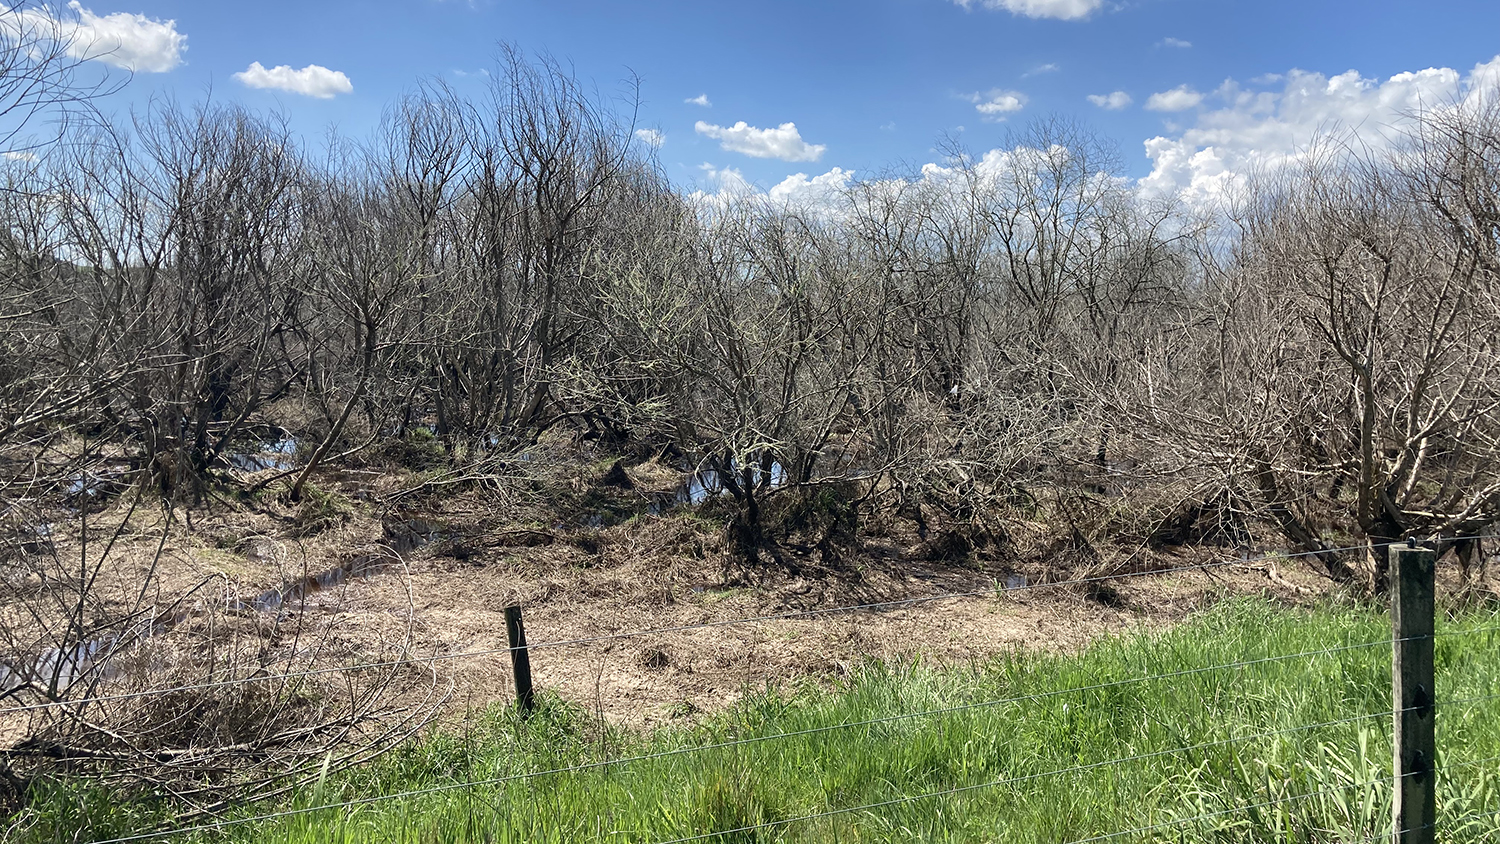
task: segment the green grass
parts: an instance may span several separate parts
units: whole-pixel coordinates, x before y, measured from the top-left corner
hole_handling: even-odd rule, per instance
[[[793,693],[764,692],[696,726],[641,735],[614,730],[602,742],[585,712],[551,699],[527,721],[497,710],[465,733],[443,735],[402,749],[376,765],[328,780],[292,805],[253,807],[252,814],[482,780],[500,779],[631,755],[670,754],[656,759],[523,778],[251,823],[187,840],[262,842],[652,842],[713,833],[717,842],[1072,842],[1132,829],[1146,830],[1105,840],[1124,842],[1351,842],[1388,832],[1390,821],[1390,625],[1381,611],[1357,608],[1293,611],[1256,601],[1233,601],[1164,633],[1108,639],[1073,657],[1023,655],[962,669],[870,664],[832,689],[811,684]],[[1500,815],[1461,821],[1466,814],[1500,809],[1500,761],[1467,764],[1500,755],[1500,701],[1491,699],[1439,708],[1441,841],[1482,842],[1500,837]],[[1500,625],[1493,611],[1468,611],[1441,623],[1436,652],[1440,701],[1500,694],[1500,632],[1475,632]],[[1207,671],[1201,668],[1332,648],[1337,652]],[[808,734],[672,754],[676,751],[803,731]],[[827,727],[884,718],[883,722],[831,730]],[[898,716],[968,706],[938,715]]]

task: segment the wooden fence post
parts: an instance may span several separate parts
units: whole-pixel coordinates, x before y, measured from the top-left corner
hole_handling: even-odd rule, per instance
[[[1389,569],[1393,586],[1391,609],[1394,648],[1392,665],[1394,734],[1393,749],[1394,799],[1394,844],[1432,844],[1435,840],[1436,814],[1434,692],[1435,552],[1411,543],[1389,547]]]
[[[534,711],[535,705],[530,666],[521,608],[517,606],[507,606],[505,612],[507,638],[511,656],[516,693],[517,702],[523,713]]]

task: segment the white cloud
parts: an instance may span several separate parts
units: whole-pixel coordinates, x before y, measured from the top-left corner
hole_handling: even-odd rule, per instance
[[[695,97],[691,97],[684,100],[684,103],[705,107],[711,107],[711,102],[705,92]]]
[[[252,88],[281,90],[327,100],[339,94],[351,93],[353,89],[350,79],[342,72],[311,64],[299,70],[294,70],[288,65],[280,65],[268,70],[258,62],[253,62],[246,71],[233,74],[233,78]]]
[[[1186,49],[1192,47],[1192,43],[1189,41],[1172,37],[1167,37],[1155,45],[1159,47],[1179,48]]]
[[[66,6],[72,14],[56,18],[48,8],[16,10],[14,6],[0,7],[0,35],[14,36],[20,29],[30,36],[55,35],[64,41],[68,55],[79,60],[95,60],[134,72],[167,72],[181,65],[187,37],[175,29],[175,20],[160,21],[140,14],[120,13],[99,16],[75,0]]]
[[[968,10],[977,4],[992,10],[1005,10],[1013,14],[1034,18],[1051,18],[1063,20],[1075,20],[1087,17],[1102,5],[1103,0],[955,0],[953,1]]]
[[[854,172],[836,167],[825,173],[811,177],[804,173],[791,174],[765,191],[747,180],[738,168],[718,168],[709,163],[699,165],[701,187],[690,195],[689,199],[705,212],[719,211],[736,202],[762,202],[781,207],[810,211],[823,216],[836,216],[844,210],[844,191],[853,180]]]
[[[18,161],[30,163],[38,160],[36,155],[30,152],[24,151],[6,151],[0,152],[0,156],[7,160],[14,161]]]
[[[1125,108],[1132,104],[1133,100],[1129,94],[1123,91],[1115,91],[1106,95],[1093,94],[1087,96],[1087,100],[1094,105],[1107,110],[1117,111]]]
[[[1298,69],[1285,74],[1279,91],[1244,90],[1233,80],[1225,82],[1213,95],[1224,107],[1201,111],[1193,124],[1169,136],[1154,137],[1145,142],[1145,151],[1154,166],[1140,184],[1147,194],[1178,194],[1193,203],[1208,203],[1252,172],[1274,169],[1300,159],[1315,138],[1333,132],[1374,151],[1390,148],[1411,125],[1411,115],[1428,109],[1443,108],[1463,97],[1475,97],[1500,81],[1500,57],[1475,67],[1466,75],[1445,67],[1397,74],[1385,80],[1365,78],[1354,70],[1331,77]]]
[[[829,172],[810,178],[805,173],[797,173],[787,177],[768,191],[769,198],[774,202],[795,207],[831,209],[842,198],[842,192],[853,179],[854,173],[835,166]]]
[[[1022,74],[1022,78],[1028,78],[1033,76],[1051,73],[1061,71],[1060,64],[1048,62]]]
[[[786,122],[776,128],[760,129],[741,121],[728,128],[698,120],[695,124],[695,131],[710,138],[719,140],[722,149],[759,158],[773,158],[785,161],[817,161],[826,149],[826,145],[805,143],[793,122]]]
[[[1173,112],[1183,111],[1197,106],[1203,101],[1203,95],[1195,90],[1184,84],[1168,91],[1155,93],[1150,96],[1145,104],[1145,108],[1152,111]]]
[[[642,128],[636,130],[634,134],[637,139],[651,148],[660,148],[665,142],[666,136],[661,132],[655,129],[649,128]]]
[[[880,179],[856,185],[855,172],[836,167],[816,177],[796,172],[766,190],[752,184],[736,168],[717,168],[707,163],[700,165],[700,188],[690,195],[703,211],[712,213],[740,201],[758,202],[810,211],[828,218],[836,218],[852,211],[848,189],[858,187],[853,200],[857,203],[860,192],[870,190],[898,195],[910,190],[913,198],[936,192],[960,201],[975,186],[981,191],[1003,190],[1004,179],[1019,171],[1047,172],[1055,168],[1070,152],[1057,145],[1044,150],[1023,146],[1010,149],[991,149],[976,159],[964,155],[965,170],[953,159],[923,165],[917,177]],[[1095,174],[1101,185],[1117,178],[1103,172]]]
[[[1011,114],[1021,110],[1027,102],[1027,97],[1021,92],[1009,90],[995,89],[985,93],[973,93],[965,98],[974,103],[976,109],[986,121],[1003,121]]]
[[[698,166],[702,174],[699,180],[701,187],[691,193],[688,198],[705,210],[721,209],[732,202],[757,195],[757,190],[744,176],[740,170],[730,167],[718,168],[706,161]]]

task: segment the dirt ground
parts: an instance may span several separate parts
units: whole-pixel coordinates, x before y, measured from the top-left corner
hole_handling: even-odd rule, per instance
[[[687,504],[657,512],[647,505],[681,477],[655,463],[630,468],[628,490],[599,491],[599,477],[563,478],[576,511],[567,523],[527,502],[439,492],[420,501],[373,507],[391,481],[378,473],[340,472],[322,478],[325,500],[319,507],[224,502],[174,516],[177,525],[158,560],[163,515],[138,510],[115,541],[98,587],[126,605],[149,572],[153,610],[170,627],[221,611],[262,640],[264,671],[276,671],[278,647],[288,667],[408,659],[431,668],[452,716],[514,697],[503,609],[522,605],[537,689],[555,693],[614,724],[648,728],[721,709],[753,689],[842,676],[868,659],[964,664],[1019,650],[1068,652],[1106,635],[1163,627],[1230,595],[1270,594],[1295,603],[1325,592],[1330,584],[1306,564],[1241,561],[1235,549],[1105,550],[1087,564],[1050,557],[1042,527],[1005,553],[936,560],[900,529],[877,531],[835,565],[769,565],[757,572],[730,563],[721,525]],[[125,517],[118,503],[84,526],[74,522],[53,532],[57,560],[80,557],[85,534],[97,552]],[[1113,573],[1128,575],[1100,583],[1064,583]]]
[[[838,677],[868,659],[963,664],[1018,650],[1072,651],[1100,636],[1169,624],[1222,596],[1268,589],[1263,572],[1223,568],[1128,579],[1103,603],[1075,587],[1024,588],[997,595],[993,574],[936,567],[866,575],[859,588],[794,579],[756,588],[726,587],[695,571],[638,571],[633,567],[564,571],[537,578],[508,565],[456,570],[434,559],[415,563],[410,574],[418,652],[459,653],[499,649],[506,645],[502,596],[518,596],[524,608],[535,682],[613,722],[647,726],[726,706],[749,690],[806,678]],[[454,674],[467,704],[483,703],[511,695],[509,657],[503,654],[454,660]],[[338,612],[391,613],[405,600],[397,584],[368,581],[350,587]],[[841,607],[964,592],[967,597],[836,612]],[[778,615],[762,622],[724,623]],[[613,636],[579,644],[549,644]],[[1293,599],[1290,588],[1271,586]]]

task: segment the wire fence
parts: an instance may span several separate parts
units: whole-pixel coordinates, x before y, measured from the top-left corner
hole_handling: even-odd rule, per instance
[[[371,805],[604,769],[626,770],[652,761],[883,725],[1039,702],[1048,699],[1108,691],[1142,683],[1159,682],[1338,655],[1447,636],[1467,636],[1500,632],[1500,626],[1457,630],[1441,630],[1419,636],[1395,636],[1095,683],[818,726],[813,728],[756,735],[538,770],[436,785],[266,813],[232,817],[97,841],[92,844],[117,844],[215,832],[324,812],[345,812]],[[1396,707],[1277,730],[1265,731],[961,785],[852,806],[841,807],[658,841],[654,844],[673,844],[748,835],[840,816],[872,814],[891,807],[1020,785],[1049,777],[1063,777],[1152,760],[1402,716],[1419,707]],[[605,643],[634,638],[849,613],[890,610],[939,601],[1035,591],[1244,565],[1244,558],[1159,569],[1122,572],[1063,580],[929,595],[835,607],[802,610],[543,641],[523,646],[528,651]],[[72,700],[54,700],[0,709],[0,716],[236,686],[248,683],[289,682],[349,670],[391,669],[516,652],[514,645],[346,666],[334,666],[267,676],[232,678],[213,682],[90,696]],[[1135,836],[1252,813],[1256,810],[1384,784],[1397,785],[1413,775],[1396,773],[1389,776],[1200,814],[1079,839],[1074,844]],[[1439,700],[1421,705],[1426,712],[1493,701],[1500,693]],[[1290,558],[1394,546],[1402,543],[1384,543],[1279,555]],[[1483,820],[1500,814],[1500,810],[1451,817],[1449,824]],[[1440,773],[1496,761],[1492,758],[1443,766]]]
[[[871,726],[901,720],[944,715],[978,708],[1102,690],[1128,683],[1171,678],[1334,653],[1390,643],[1384,640],[1365,644],[1230,663],[1112,683],[1096,684],[957,707],[942,708],[798,731],[780,733],[522,773],[364,797],[96,841],[90,844],[118,844],[218,831],[232,827],[267,823],[301,816],[352,809],[390,801],[409,800],[432,795],[612,767],[620,768],[670,757],[814,735],[837,730]],[[657,841],[652,844],[680,844],[711,839],[725,839],[838,816],[873,812],[891,807],[1093,771],[1140,762],[1386,718],[1401,711],[1384,710],[1326,721],[1209,741],[1016,776],[1006,776],[982,782],[853,806],[843,807],[765,822]],[[1339,785],[1297,795],[1259,802],[1070,841],[1069,844],[1082,844],[1159,831],[1319,797],[1394,782],[1394,775],[1361,782]],[[1500,699],[1500,693],[1437,701],[1439,708]],[[1500,762],[1500,755],[1442,766],[1441,773]],[[1481,816],[1500,815],[1500,809]],[[1359,840],[1372,841],[1388,834]]]
[[[877,718],[673,749],[667,751],[608,759],[587,763],[405,791],[210,823],[167,832],[147,834],[116,840],[131,841],[170,834],[193,833],[326,811],[351,808],[389,801],[415,798],[476,787],[489,787],[549,776],[637,764],[671,757],[815,735],[908,720],[932,717],[1114,688],[1136,683],[1175,678],[1336,653],[1389,644],[1389,639],[1374,642],[1219,665],[1160,675],[1149,675],[1117,681]],[[1388,709],[1377,713],[1351,717],[1305,727],[1241,737],[1151,753],[1047,773],[1052,774],[1069,773],[1245,741],[1356,722],[1389,715]],[[872,805],[819,814],[816,818],[879,807]],[[988,783],[942,793],[960,793],[994,784]],[[934,794],[880,804],[888,805],[940,795]],[[1018,782],[1040,778],[1045,773],[1014,780]],[[732,834],[736,829],[715,834]]]
[[[859,612],[886,611],[949,600],[1024,594],[1030,592],[1082,586],[1146,577],[1156,577],[1248,565],[1245,559],[1236,558],[1175,567],[1148,569],[1076,578],[908,597],[900,599],[725,619],[538,642],[527,642],[527,651],[598,644],[638,638],[781,621],[813,618]],[[280,673],[258,673],[248,676],[205,682],[39,702],[0,708],[0,717],[44,710],[132,700],[189,692],[220,690],[248,684],[263,684],[360,671],[369,671],[410,667],[429,667],[437,664],[511,654],[517,648],[508,646],[314,668]],[[1302,552],[1274,552],[1278,560],[1387,547],[1401,543],[1390,542],[1331,548]]]

